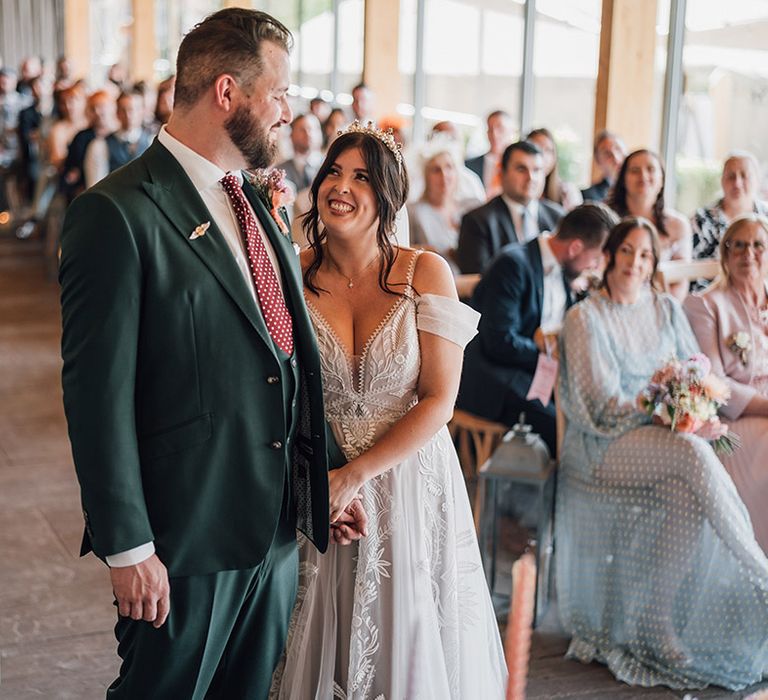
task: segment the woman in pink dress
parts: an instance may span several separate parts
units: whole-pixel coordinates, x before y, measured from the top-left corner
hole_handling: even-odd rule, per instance
[[[722,459],[748,509],[759,545],[768,553],[768,296],[766,292],[766,277],[768,273],[768,220],[758,215],[749,214],[733,220],[720,242],[721,276],[704,293],[687,298],[684,307],[702,350],[711,360],[714,372],[726,377],[731,389],[731,399],[722,411],[731,428],[742,439],[742,447]]]

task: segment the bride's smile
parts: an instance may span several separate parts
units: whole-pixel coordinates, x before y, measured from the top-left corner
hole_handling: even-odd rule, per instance
[[[359,148],[352,148],[341,153],[330,168],[318,191],[318,212],[323,224],[331,233],[354,233],[355,237],[359,237],[361,230],[368,230],[375,226],[378,218],[378,207],[376,197],[371,186],[367,165]]]

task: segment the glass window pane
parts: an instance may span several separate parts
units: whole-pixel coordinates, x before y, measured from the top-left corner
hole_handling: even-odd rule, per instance
[[[426,0],[425,17],[424,58],[425,82],[424,116],[427,128],[436,121],[450,118],[470,133],[469,155],[488,149],[485,139],[485,115],[496,109],[504,109],[511,114],[515,122],[519,121],[519,100],[523,37],[523,8],[521,2],[498,3],[491,0]]]
[[[768,43],[768,0],[739,0],[723,4],[714,0],[687,0],[686,27],[683,57],[684,93],[680,109],[676,159],[678,195],[678,209],[690,215],[697,207],[710,205],[721,195],[719,182],[722,164],[728,152],[735,149],[751,151],[759,160],[761,172],[761,182],[765,184],[768,171]],[[763,184],[761,199],[768,198],[768,192]]]
[[[552,131],[558,146],[558,166],[560,177],[565,181],[584,187],[590,183],[596,81],[599,53],[601,0],[538,0],[535,27],[534,50],[534,85],[533,128],[545,127]]]

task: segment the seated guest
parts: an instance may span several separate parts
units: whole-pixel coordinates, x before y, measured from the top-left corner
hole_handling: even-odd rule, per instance
[[[105,90],[100,90],[88,96],[86,109],[89,126],[75,135],[69,145],[67,155],[63,165],[62,188],[68,203],[70,202],[85,189],[84,165],[87,148],[95,138],[104,138],[115,130],[116,123],[116,104],[110,93]]]
[[[731,399],[720,411],[729,420],[731,429],[741,438],[742,447],[730,455],[721,455],[722,460],[748,509],[758,542],[768,554],[768,298],[766,294],[766,277],[768,273],[768,220],[753,214],[747,214],[731,222],[720,243],[721,277],[702,294],[687,297],[684,307],[702,350],[710,359],[715,373],[725,377],[731,389]]]
[[[561,205],[567,212],[582,203],[583,199],[578,189],[571,183],[563,181],[560,177],[558,167],[557,147],[552,133],[547,128],[538,128],[529,133],[525,139],[535,144],[542,150],[544,165],[545,181],[543,195],[544,197]]]
[[[543,438],[554,456],[555,452],[555,407],[551,401],[546,407],[537,399],[530,401],[526,399],[536,368],[540,353],[556,350],[556,338],[566,309],[573,301],[570,283],[584,271],[596,268],[602,256],[602,246],[617,217],[607,208],[596,203],[578,206],[561,220],[554,236],[542,236],[523,245],[513,244],[504,248],[495,259],[475,290],[470,304],[482,314],[477,335],[467,348],[457,406],[479,416],[511,426],[518,422],[519,414],[524,411],[528,422]]]
[[[482,273],[499,250],[511,242],[523,243],[535,238],[543,231],[553,231],[565,212],[560,205],[545,199],[540,199],[544,180],[542,153],[536,145],[526,141],[520,141],[507,147],[501,159],[502,194],[464,216],[461,223],[457,259],[461,272],[465,274]]]
[[[293,184],[297,193],[309,188],[322,162],[322,155],[320,151],[322,143],[322,133],[320,124],[315,116],[311,113],[297,115],[291,124],[290,131],[290,138],[294,156],[276,166],[280,169],[285,170],[287,179]]]
[[[309,110],[317,119],[321,126],[326,120],[330,114],[332,108],[329,102],[320,96],[316,96],[309,101]]]
[[[481,203],[477,199],[461,200],[458,193],[460,161],[457,152],[457,144],[451,140],[434,138],[423,147],[421,154],[424,188],[420,199],[408,205],[408,211],[412,245],[437,252],[449,262],[454,272],[458,271],[455,259],[459,225],[462,214]]]
[[[660,241],[660,261],[677,260],[691,261],[692,235],[689,221],[679,213],[664,206],[664,172],[659,156],[645,148],[629,154],[620,167],[616,182],[606,201],[617,213],[620,217],[630,216],[643,217],[651,221],[658,232]],[[687,282],[680,282],[670,286],[670,292],[679,299],[684,299],[687,293],[688,286]]]
[[[626,155],[626,147],[623,141],[615,134],[607,130],[603,130],[597,134],[594,144],[593,156],[595,165],[603,178],[581,192],[584,201],[604,201],[610,189],[615,182],[622,163]]]
[[[459,157],[463,152],[463,141],[457,126],[451,121],[441,121],[434,125],[428,137],[427,145],[421,149],[409,151],[404,155],[409,177],[409,202],[419,201],[424,193],[423,165],[424,161],[424,148],[431,153],[440,148],[449,148],[454,155],[460,159],[456,161],[457,184],[456,197],[462,204],[462,210],[467,211],[482,205],[486,200],[485,190],[479,177],[464,164],[463,156]]]
[[[143,125],[145,113],[143,95],[133,91],[121,93],[117,100],[117,117],[120,126],[118,130],[103,137],[98,136],[87,146],[84,161],[85,188],[90,187],[113,171],[121,167],[142,154],[151,145],[152,135]]]
[[[60,116],[51,127],[48,139],[48,149],[50,163],[58,169],[62,167],[67,156],[68,148],[75,135],[88,127],[88,120],[86,114],[86,95],[80,86],[72,86],[62,90],[56,94],[57,110]]]
[[[323,149],[325,152],[337,136],[339,131],[347,124],[347,119],[344,111],[340,108],[333,108],[330,112],[326,120],[322,125],[323,137]]]
[[[722,198],[710,206],[697,209],[692,219],[693,239],[693,257],[698,259],[717,258],[719,252],[721,239],[732,220],[745,214],[752,213],[768,217],[768,203],[758,199],[759,187],[759,166],[755,156],[745,151],[734,151],[725,160],[721,177]]]
[[[509,114],[502,110],[496,110],[487,116],[487,137],[489,145],[489,151],[484,154],[467,160],[464,164],[480,178],[486,191],[486,195],[489,200],[500,193],[502,188],[500,166],[503,153],[509,144],[513,142],[515,131],[514,122]]]
[[[699,688],[713,684],[736,690],[761,680],[768,665],[768,560],[755,540],[748,514],[732,482],[707,440],[695,434],[674,432],[665,426],[652,425],[649,416],[638,409],[637,396],[657,370],[672,358],[687,359],[699,349],[681,306],[670,295],[657,293],[650,285],[661,251],[654,225],[642,218],[627,218],[613,229],[605,246],[607,260],[602,289],[568,311],[560,342],[560,400],[567,422],[558,471],[555,526],[557,591],[562,624],[572,637],[567,656],[585,662],[604,662],[619,680],[632,685]]]

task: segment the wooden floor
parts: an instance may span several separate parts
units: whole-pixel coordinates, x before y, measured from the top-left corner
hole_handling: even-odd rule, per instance
[[[118,666],[112,629],[115,616],[106,570],[94,557],[77,558],[82,525],[78,492],[70,455],[61,401],[60,376],[58,289],[55,282],[47,278],[37,242],[16,240],[7,234],[0,239],[0,696],[1,700],[55,699],[88,700],[104,697],[105,688],[115,676]],[[528,698],[628,698],[681,698],[686,694],[662,689],[634,689],[616,682],[603,667],[563,660],[566,641],[558,627],[556,612],[552,607],[546,623],[534,638]],[[740,698],[746,695],[712,689],[690,693],[690,698]]]

